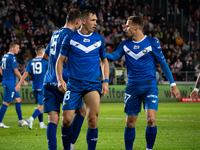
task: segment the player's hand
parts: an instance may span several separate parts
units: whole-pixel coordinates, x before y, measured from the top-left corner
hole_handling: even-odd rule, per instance
[[[175,97],[176,99],[177,101],[180,95],[180,92],[177,87],[178,86],[172,86],[171,88],[171,92],[172,98]]]
[[[15,91],[18,92],[19,92],[20,88],[20,85],[18,83],[16,87],[15,86]]]
[[[61,91],[64,95],[66,92],[66,81],[65,83],[63,79],[61,82],[58,82],[58,87],[59,91]]]
[[[23,85],[26,86],[28,86],[28,83],[25,81],[23,81]]]
[[[193,101],[194,100],[198,97],[198,92],[194,90],[193,90],[190,95],[190,97]]]
[[[109,89],[109,84],[106,82],[105,81],[102,85],[102,89],[101,93],[103,94],[103,97],[104,99],[107,94]]]

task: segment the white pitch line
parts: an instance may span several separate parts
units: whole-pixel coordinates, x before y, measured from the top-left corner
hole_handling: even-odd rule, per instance
[[[185,120],[174,120],[160,119],[156,119],[156,121],[170,121],[181,122],[185,122]],[[110,120],[108,119],[113,120],[124,119],[124,120],[127,118],[109,118],[105,117],[107,118],[99,117],[99,119],[106,119]],[[189,122],[200,122],[200,121],[188,120],[186,121]],[[140,119],[140,118],[137,120],[147,120],[145,119]]]

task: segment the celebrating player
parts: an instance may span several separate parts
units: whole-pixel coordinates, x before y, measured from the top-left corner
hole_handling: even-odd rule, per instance
[[[159,41],[155,39],[148,36],[144,35],[142,31],[144,26],[144,22],[142,18],[138,16],[132,16],[128,18],[126,25],[126,34],[130,39],[126,40],[119,45],[116,51],[115,50],[112,54],[106,53],[108,60],[114,61],[125,55],[126,60],[127,72],[128,81],[125,93],[125,97],[124,102],[125,106],[124,110],[127,116],[126,121],[126,125],[124,135],[125,142],[125,146],[126,150],[132,150],[135,137],[135,126],[138,116],[138,115],[141,110],[141,103],[143,102],[144,109],[145,109],[147,125],[146,132],[146,140],[147,144],[146,146],[146,150],[152,150],[156,137],[157,132],[156,119],[156,114],[158,107],[158,93],[156,77],[156,62],[160,63],[162,69],[170,83],[171,87],[171,91],[172,97],[179,98],[180,93],[174,81],[170,70],[167,64],[163,55]]]
[[[4,94],[3,103],[0,110],[0,128],[8,128],[10,127],[3,124],[2,121],[8,106],[13,99],[15,100],[15,108],[18,116],[19,122],[19,126],[29,125],[28,124],[27,122],[23,120],[22,116],[21,105],[21,98],[19,92],[15,91],[15,87],[16,75],[20,80],[21,76],[21,75],[17,67],[17,61],[15,56],[13,55],[18,54],[18,53],[20,49],[18,44],[14,42],[12,42],[10,43],[9,52],[4,55],[2,59],[0,69],[0,73],[2,74],[3,78],[2,84],[4,88]],[[27,85],[27,83],[28,82],[24,81],[24,85]]]
[[[86,107],[88,128],[87,133],[87,138],[88,150],[95,150],[96,146],[98,135],[97,121],[99,112],[100,102],[100,96],[102,92],[104,98],[108,91],[109,75],[109,67],[105,52],[104,40],[102,36],[94,31],[97,25],[97,17],[94,11],[86,10],[82,12],[82,25],[81,29],[70,34],[66,36],[63,42],[58,60],[57,59],[56,70],[59,90],[65,93],[65,97],[63,101],[62,114],[62,137],[63,143],[65,150],[69,150],[71,138],[73,134],[73,127],[71,123],[72,121],[75,110],[80,108],[83,104],[82,99],[83,98]],[[66,84],[62,76],[63,68],[63,64],[66,58],[69,71],[69,79],[67,85],[67,92],[66,89]],[[103,77],[105,77],[103,87],[101,83],[100,61],[100,57],[102,62],[103,68]]]
[[[56,63],[60,50],[63,38],[68,34],[76,30],[80,27],[80,21],[81,13],[79,10],[75,9],[71,9],[68,13],[65,26],[61,28],[52,35],[51,40],[45,51],[43,58],[44,59],[49,61],[48,69],[45,76],[44,81],[44,112],[49,114],[48,115],[48,120],[49,122],[47,128],[47,134],[48,144],[49,150],[57,150],[57,143],[56,134],[57,126],[59,122],[60,110],[60,105],[63,101],[64,95],[63,93],[59,91],[58,86],[55,67]],[[85,109],[83,105],[74,118],[73,123],[73,129],[74,133],[70,145],[71,143],[71,147],[73,150],[73,145],[78,137],[79,134],[81,129],[82,124],[84,120],[85,114]],[[68,79],[66,67],[65,65],[63,74],[63,79],[67,82]]]
[[[38,104],[38,106],[37,108],[29,119],[27,120],[29,129],[32,129],[33,121],[37,116],[38,118],[40,123],[40,127],[41,129],[46,128],[46,126],[43,122],[43,84],[44,76],[47,70],[48,64],[48,62],[47,61],[42,59],[43,54],[45,49],[44,48],[43,46],[38,45],[35,51],[37,55],[37,57],[31,60],[28,64],[26,70],[23,75],[19,82],[15,88],[16,91],[18,92],[20,89],[21,84],[26,78],[31,71],[32,77],[32,87],[36,103]]]

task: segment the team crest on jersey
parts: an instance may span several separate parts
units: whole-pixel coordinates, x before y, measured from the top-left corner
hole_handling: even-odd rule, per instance
[[[147,54],[148,51],[145,49],[141,51],[145,54]]]
[[[98,47],[98,43],[96,43],[95,42],[94,47]]]
[[[135,49],[139,49],[141,47],[139,45],[135,45],[134,48]]]
[[[84,38],[83,42],[90,42],[90,39],[88,39]]]

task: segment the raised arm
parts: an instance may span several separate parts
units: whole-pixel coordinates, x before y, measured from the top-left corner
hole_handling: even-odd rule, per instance
[[[198,96],[200,84],[200,72],[199,74],[195,84],[194,90],[191,92],[190,97],[192,100],[195,100]]]
[[[28,75],[29,73],[28,72],[24,72],[24,73],[17,85],[16,84],[15,90],[18,92],[20,89],[20,85],[21,87],[22,82],[24,82],[24,81]]]
[[[104,99],[106,95],[107,95],[109,87],[109,66],[107,58],[106,58],[102,60],[101,63],[102,74],[103,78],[103,82],[102,89],[101,93],[103,93],[103,97]]]
[[[62,76],[63,68],[63,64],[66,60],[67,58],[64,56],[60,54],[57,60],[56,65],[56,75],[58,83],[58,87],[61,92],[64,93],[66,92],[66,85],[65,81],[64,81]]]

